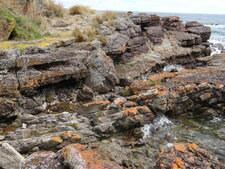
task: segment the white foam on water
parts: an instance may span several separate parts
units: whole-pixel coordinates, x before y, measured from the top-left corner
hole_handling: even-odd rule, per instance
[[[166,116],[162,115],[163,116],[160,116],[154,119],[152,123],[144,125],[141,130],[144,134],[143,138],[139,141],[143,141],[150,137],[154,135],[154,133],[160,129],[164,128],[167,129],[172,126],[174,125]]]
[[[221,122],[223,119],[222,117],[215,117],[211,120],[209,121],[213,123]]]
[[[207,26],[213,29],[224,29],[225,27],[225,25],[217,24],[219,25],[215,24],[211,24],[213,25],[204,25]]]

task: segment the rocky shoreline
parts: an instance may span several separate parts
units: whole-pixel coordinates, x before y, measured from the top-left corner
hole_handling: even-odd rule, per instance
[[[109,25],[105,23],[99,26],[98,33],[106,39],[106,44],[102,44],[99,40],[95,39],[90,44],[80,43],[75,43],[76,39],[72,38],[47,47],[30,46],[23,51],[16,49],[10,49],[0,50],[0,145],[0,150],[4,155],[0,156],[0,168],[16,168],[11,162],[15,159],[4,160],[11,152],[22,168],[46,168],[50,169],[73,168],[154,168],[224,168],[224,161],[219,161],[208,152],[201,149],[195,144],[173,144],[174,151],[150,152],[151,142],[141,140],[143,134],[141,127],[145,124],[151,122],[160,115],[165,115],[169,117],[177,117],[184,114],[201,119],[211,119],[218,116],[223,116],[225,111],[225,54],[221,54],[210,56],[211,50],[208,40],[211,34],[211,29],[195,21],[184,24],[178,17],[160,17],[156,15],[140,14],[134,15],[130,13],[117,15],[114,21],[116,25]],[[169,65],[181,65],[182,69],[173,68],[163,72],[163,68]]]

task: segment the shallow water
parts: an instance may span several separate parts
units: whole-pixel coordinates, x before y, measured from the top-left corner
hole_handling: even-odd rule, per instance
[[[166,147],[170,147],[174,142],[185,143],[190,143],[192,142],[209,151],[213,154],[218,157],[219,160],[225,162],[225,117],[216,117],[215,119],[208,121],[203,121],[195,119],[188,117],[177,117],[174,119],[169,119],[164,116],[159,116],[153,123],[145,125],[142,130],[145,134],[141,141],[146,141],[144,140],[149,139],[156,140],[154,139],[160,140],[161,144]]]

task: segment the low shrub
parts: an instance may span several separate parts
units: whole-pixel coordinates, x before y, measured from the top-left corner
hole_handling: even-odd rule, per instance
[[[17,15],[15,16],[14,17],[16,22],[16,26],[14,31],[12,33],[10,38],[12,39],[19,40],[25,40],[36,39],[41,37],[40,24],[41,23],[35,22],[31,20],[26,16],[22,15]]]
[[[63,17],[65,12],[65,11],[62,5],[58,4],[57,5],[54,1],[50,0],[51,1],[45,1],[43,4],[42,16],[43,15],[44,15],[48,17]]]
[[[96,16],[95,19],[99,25],[100,24],[101,24],[105,21],[112,21],[116,18],[117,14],[114,12],[106,11],[108,12],[105,12]]]
[[[70,16],[71,15],[82,15],[91,14],[95,13],[95,11],[87,6],[76,5],[72,7],[69,9]]]
[[[72,33],[72,37],[73,36],[76,38],[77,42],[88,42],[94,40],[94,37],[95,39],[97,35],[96,34],[96,30],[92,28],[86,28],[82,29],[77,27],[75,28],[74,29]]]

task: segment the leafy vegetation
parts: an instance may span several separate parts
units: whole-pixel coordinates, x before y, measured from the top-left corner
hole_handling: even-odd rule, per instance
[[[30,20],[27,16],[21,15],[15,15],[14,18],[15,18],[16,26],[14,31],[12,32],[11,37],[12,39],[19,40],[25,40],[36,39],[41,37],[40,28],[41,23]]]
[[[159,81],[153,81],[155,82],[150,82],[150,84],[148,85],[152,86],[159,85],[162,83]]]

